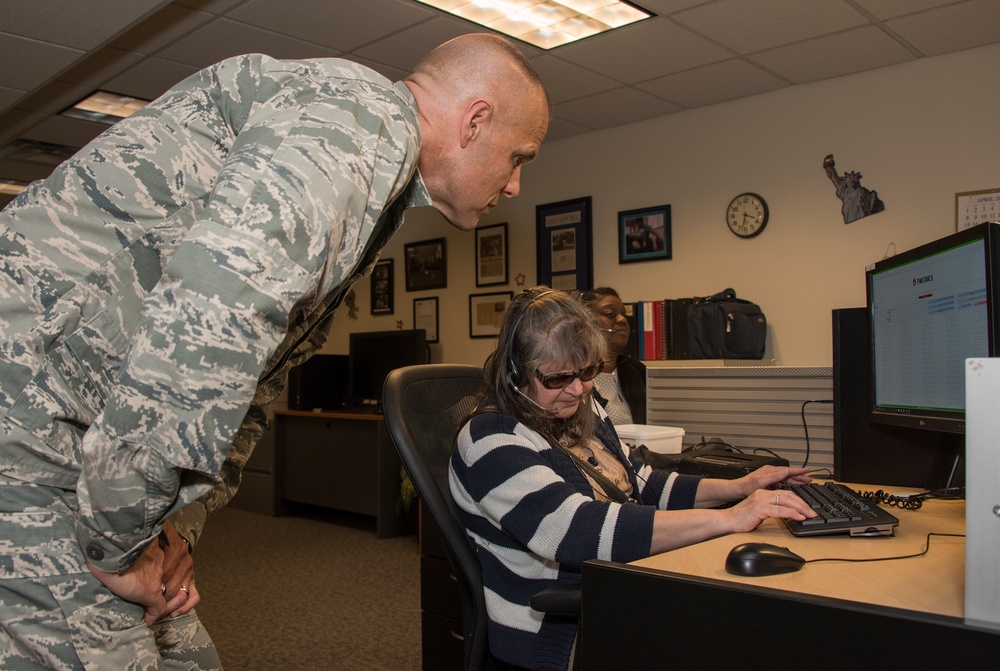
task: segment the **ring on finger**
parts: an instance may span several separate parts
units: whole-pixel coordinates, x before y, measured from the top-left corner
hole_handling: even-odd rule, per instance
[[[166,584],[161,582],[161,595],[165,596],[167,589]]]
[[[183,585],[181,586],[180,586],[179,590],[189,595],[189,590],[187,586]]]
[[[776,495],[775,502],[775,503],[777,506],[780,502],[780,495]]]

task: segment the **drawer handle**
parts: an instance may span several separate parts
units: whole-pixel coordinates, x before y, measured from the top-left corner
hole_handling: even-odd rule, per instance
[[[453,630],[448,631],[452,637],[459,641],[464,641],[464,635],[461,634]]]

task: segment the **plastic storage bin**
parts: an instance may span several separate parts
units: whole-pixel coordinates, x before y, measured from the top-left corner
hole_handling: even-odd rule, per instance
[[[685,434],[684,429],[675,427],[634,424],[616,425],[615,429],[622,440],[628,445],[633,448],[639,445],[644,445],[651,451],[668,454],[674,454],[682,452],[682,441]]]

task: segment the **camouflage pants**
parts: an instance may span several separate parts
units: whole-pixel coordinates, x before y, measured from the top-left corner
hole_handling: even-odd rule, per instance
[[[89,573],[73,531],[73,496],[57,489],[15,482],[0,476],[0,668],[15,671],[43,669],[131,670],[176,669],[203,671],[222,668],[215,647],[195,612],[149,627],[144,623],[142,608],[117,598]]]

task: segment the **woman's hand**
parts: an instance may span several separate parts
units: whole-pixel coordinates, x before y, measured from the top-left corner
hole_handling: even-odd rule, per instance
[[[105,572],[88,565],[92,574],[113,593],[124,600],[140,605],[144,608],[144,620],[149,625],[168,615],[172,617],[188,612],[200,599],[193,585],[194,575],[193,564],[185,542],[169,523],[165,523],[164,530],[169,546],[162,538],[150,544],[137,562],[127,571],[121,574]]]
[[[753,530],[762,522],[770,517],[800,520],[816,517],[816,513],[798,495],[786,490],[776,490],[758,489],[738,504],[726,511],[730,515],[731,532],[748,532]]]
[[[812,478],[807,475],[808,469],[804,468],[765,465],[734,481],[737,485],[743,496],[748,496],[756,490],[761,489],[768,489],[778,484],[793,485],[802,485],[812,482]]]

